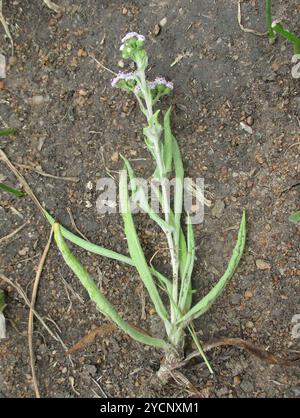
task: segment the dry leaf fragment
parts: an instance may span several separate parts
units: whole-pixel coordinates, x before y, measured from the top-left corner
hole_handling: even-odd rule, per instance
[[[100,326],[90,331],[82,338],[69,349],[66,353],[67,355],[72,354],[77,351],[84,348],[88,345],[92,343],[98,336],[107,336],[114,332],[116,329],[116,325],[114,324],[107,324]]]

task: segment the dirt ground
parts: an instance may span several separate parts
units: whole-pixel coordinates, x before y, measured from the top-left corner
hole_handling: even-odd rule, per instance
[[[194,275],[195,300],[206,293],[225,269],[236,239],[238,225],[243,207],[247,210],[248,230],[246,250],[238,269],[226,290],[211,309],[195,323],[203,342],[222,336],[244,337],[278,355],[293,357],[299,353],[299,339],[292,339],[292,317],[300,313],[299,294],[300,259],[299,228],[288,221],[288,215],[299,208],[299,172],[300,108],[299,81],[291,77],[292,47],[281,39],[272,47],[266,38],[243,32],[237,23],[237,0],[170,1],[61,0],[66,12],[59,16],[47,9],[41,0],[4,0],[4,12],[14,37],[16,59],[8,68],[5,84],[0,91],[0,125],[19,128],[17,137],[1,139],[1,147],[13,162],[34,166],[54,175],[79,177],[78,183],[45,177],[23,168],[22,172],[41,202],[68,228],[73,230],[67,208],[71,208],[77,226],[91,241],[127,254],[120,215],[100,216],[96,210],[96,179],[111,174],[116,177],[122,163],[115,158],[117,150],[129,157],[140,175],[149,175],[153,167],[142,140],[141,129],[144,121],[131,97],[110,87],[111,74],[98,66],[88,55],[93,55],[108,68],[118,72],[120,39],[131,30],[146,34],[151,63],[150,76],[162,75],[175,83],[174,97],[165,100],[164,106],[174,103],[173,126],[182,151],[187,177],[204,177],[206,194],[216,206],[206,209],[204,223],[195,227],[198,255]],[[97,339],[90,345],[72,355],[72,364],[60,344],[53,340],[39,323],[35,321],[34,348],[37,357],[36,368],[42,397],[172,397],[189,396],[174,383],[162,388],[154,379],[162,354],[157,350],[138,344],[119,331]],[[236,348],[221,348],[210,353],[209,358],[215,372],[212,377],[200,361],[192,361],[183,371],[204,397],[300,397],[300,368],[267,365],[249,354]],[[52,243],[41,278],[36,308],[53,330],[55,321],[66,346],[70,347],[91,329],[107,322],[91,303],[78,281],[64,264]],[[49,235],[49,226],[29,198],[17,199],[6,193],[0,193],[0,237],[5,236],[28,220],[28,225],[10,240],[0,244],[0,271],[21,285],[30,296],[37,265]],[[0,393],[6,397],[34,397],[27,341],[28,310],[15,290],[1,283],[6,292],[7,339],[0,341]],[[141,320],[143,293],[136,271],[128,267],[74,248],[75,252],[101,284],[106,294],[125,318],[156,335],[162,334],[160,324],[146,296],[146,320]],[[161,235],[143,215],[137,215],[136,220],[148,259],[160,245]],[[243,3],[243,23],[264,32],[264,18],[261,1]],[[286,11],[286,1],[274,0],[277,17],[282,14],[288,27],[299,31],[299,1],[291,0]],[[14,176],[1,162],[0,177],[12,186],[19,186]],[[0,27],[0,49],[9,56],[9,43]],[[161,267],[168,259],[162,250],[155,260]],[[155,37],[155,25],[164,18],[168,20]],[[251,125],[252,134],[241,129],[240,121]]]

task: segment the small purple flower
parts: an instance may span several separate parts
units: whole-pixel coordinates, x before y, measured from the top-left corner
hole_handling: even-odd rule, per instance
[[[120,71],[116,77],[112,79],[111,84],[112,87],[117,87],[118,82],[122,80],[127,81],[132,80],[134,77],[134,73],[132,72],[127,73],[121,72]]]
[[[137,94],[139,94],[141,92],[141,88],[140,85],[137,84],[134,89],[134,93]]]
[[[149,83],[150,84],[150,88],[153,89],[157,86],[159,85],[163,85],[171,90],[175,89],[174,88],[173,82],[169,82],[163,77],[157,77],[155,80]]]
[[[128,32],[122,40],[122,43],[124,43],[130,39],[132,38],[136,38],[140,41],[145,41],[145,37],[142,35],[135,32],[129,32],[129,34]]]

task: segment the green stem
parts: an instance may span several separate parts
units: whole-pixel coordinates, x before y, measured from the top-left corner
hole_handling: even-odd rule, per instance
[[[157,128],[153,119],[153,105],[151,93],[146,82],[145,72],[140,62],[137,60],[137,73],[140,84],[140,87],[143,94],[146,106],[146,116],[149,127],[148,138],[153,145],[155,158],[157,165],[162,194],[162,206],[166,223],[170,226],[170,205],[167,192],[164,164],[161,154],[159,142],[161,133]],[[172,269],[173,283],[173,297],[176,304],[178,301],[178,270],[179,266],[178,257],[174,240],[173,235],[170,231],[166,231],[165,233],[170,253]],[[171,322],[175,322],[177,320],[176,313],[171,304]]]
[[[288,40],[293,44],[294,48],[294,52],[295,54],[299,54],[300,52],[300,39],[298,36],[291,32],[283,28],[282,24],[280,23],[274,23],[273,22],[272,27],[276,33],[278,33]]]
[[[130,325],[124,320],[120,316],[113,306],[106,298],[98,288],[94,281],[86,270],[72,253],[68,247],[64,240],[58,223],[54,223],[53,227],[54,231],[54,237],[57,245],[66,263],[78,278],[87,291],[92,301],[95,302],[99,311],[116,323],[118,327],[126,333],[132,338],[138,342],[166,350],[166,351],[170,350],[170,345],[161,339],[151,337],[139,331],[134,327]]]
[[[265,4],[266,12],[266,23],[268,31],[269,42],[270,44],[274,44],[276,39],[276,35],[272,27],[272,1],[270,0],[266,0],[266,6]]]
[[[135,267],[135,264],[130,257],[126,256],[105,248],[101,246],[94,244],[79,237],[69,231],[65,228],[61,226],[60,229],[63,236],[68,240],[86,250],[93,253],[122,262]],[[55,224],[55,219],[44,209],[44,215],[50,224],[51,225]]]
[[[1,288],[0,290],[0,313],[2,313],[6,305],[5,304],[5,295],[3,290]]]

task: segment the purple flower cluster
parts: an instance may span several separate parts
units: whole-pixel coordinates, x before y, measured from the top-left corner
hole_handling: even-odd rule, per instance
[[[151,90],[153,90],[158,86],[166,86],[164,87],[171,89],[169,90],[173,90],[174,88],[173,82],[169,82],[163,77],[158,77],[154,80],[146,83]],[[137,94],[141,92],[141,90],[140,85],[136,85],[135,89],[134,90],[135,94]]]
[[[171,90],[175,89],[174,88],[173,82],[169,82],[163,77],[156,77],[155,80],[149,83],[149,87],[152,89],[156,88],[159,85],[163,85]]]
[[[127,73],[123,72],[119,72],[117,76],[116,77],[112,79],[111,84],[112,87],[117,87],[117,85],[121,80],[126,81],[133,80],[134,76],[134,73],[132,72]]]

